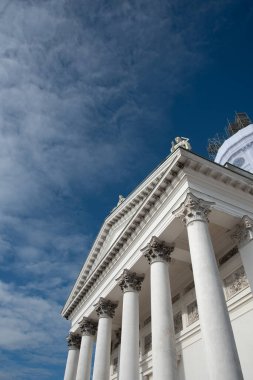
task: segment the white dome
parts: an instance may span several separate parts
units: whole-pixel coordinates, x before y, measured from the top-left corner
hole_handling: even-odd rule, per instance
[[[215,162],[224,165],[228,162],[231,164],[253,173],[253,124],[251,124],[246,127],[240,130],[235,134],[226,140],[219,149],[215,158]]]

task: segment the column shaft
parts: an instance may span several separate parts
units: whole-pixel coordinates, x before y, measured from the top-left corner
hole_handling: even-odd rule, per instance
[[[83,335],[82,337],[80,351],[79,360],[77,370],[76,380],[90,380],[91,363],[93,346],[94,338],[92,335]]]
[[[152,335],[152,350],[153,372],[153,380],[172,380],[176,379],[176,353],[174,331],[174,327],[172,306],[168,268],[168,263],[160,261],[151,263],[151,313]]]
[[[77,348],[71,347],[68,352],[68,354],[65,372],[64,379],[65,380],[75,380],[76,378],[77,367],[78,363],[79,353],[79,349]]]
[[[110,362],[110,357],[111,339],[112,319],[108,317],[101,317],[99,320],[98,326],[95,357],[93,375],[93,380],[109,380]]]
[[[122,380],[139,380],[139,294],[136,292],[125,292],[123,298],[122,325],[121,345],[120,358],[120,366],[119,379]]]
[[[139,292],[141,289],[141,285],[144,279],[144,275],[139,275],[126,269],[125,269],[122,275],[117,280],[120,287],[123,292],[122,327],[120,361],[120,365],[119,380],[139,380]]]
[[[241,380],[243,377],[228,312],[224,296],[220,277],[208,229],[207,223],[202,220],[195,220],[188,224],[187,227],[191,258],[200,320],[202,334],[205,348],[210,380]]]
[[[242,246],[239,246],[239,250],[241,258],[245,271],[248,280],[252,291],[253,293],[253,240]]]

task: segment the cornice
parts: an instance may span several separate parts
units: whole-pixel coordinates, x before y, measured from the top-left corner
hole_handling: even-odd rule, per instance
[[[166,191],[168,188],[173,189],[179,180],[178,176],[182,169],[186,168],[212,178],[234,188],[236,187],[247,193],[253,195],[252,181],[216,163],[207,160],[179,147],[166,161],[167,165],[166,171],[163,164],[162,175],[160,169],[156,176],[153,175],[153,182],[149,183],[145,180],[146,186],[146,191],[149,186],[150,190],[145,197],[129,222],[116,240],[112,245],[107,253],[97,265],[92,272],[81,279],[81,275],[87,266],[85,263],[82,271],[77,280],[73,290],[62,312],[62,316],[66,318],[72,317],[80,308],[85,301],[97,287],[115,264],[124,252],[144,227],[153,214],[163,203],[167,196]],[[98,237],[92,247],[96,247],[96,244],[101,236],[104,224]],[[118,207],[122,213],[123,204],[127,205],[127,199]],[[116,220],[120,219],[115,210],[113,213]],[[108,222],[112,223],[112,219],[108,218],[105,223]],[[92,250],[87,260],[89,260],[93,253]],[[136,196],[138,196],[138,191],[136,191]],[[132,203],[135,200],[131,199]]]

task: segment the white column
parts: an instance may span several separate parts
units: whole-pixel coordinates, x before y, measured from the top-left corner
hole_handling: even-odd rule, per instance
[[[76,334],[70,333],[67,339],[69,349],[68,354],[65,372],[64,379],[65,380],[74,380],[76,379],[76,375],[78,362],[79,354],[80,340],[80,336]]]
[[[221,280],[216,261],[208,228],[208,221],[207,216],[210,211],[210,207],[213,203],[204,201],[195,197],[193,194],[189,193],[180,207],[173,213],[182,218],[187,227],[188,237],[191,257],[195,286],[201,329],[206,355],[206,361],[209,373],[209,380],[242,380],[243,376],[228,312],[224,296]]]
[[[96,332],[97,324],[96,322],[88,318],[84,317],[80,324],[80,328],[82,335],[81,343],[80,352],[77,370],[76,380],[90,380],[91,363],[93,346],[94,340],[94,336]]]
[[[151,265],[151,315],[152,337],[152,349],[153,379],[156,380],[175,380],[177,375],[176,351],[174,327],[172,303],[170,287],[168,263],[170,259],[170,255],[174,248],[172,246],[168,246],[157,238],[152,236],[151,242],[143,249],[144,255],[148,260]]]
[[[253,291],[253,220],[249,218],[246,214],[242,219],[240,224],[236,226],[236,227],[232,235],[232,239],[237,243],[243,265],[252,291]]]
[[[112,323],[112,319],[114,315],[117,305],[111,301],[101,297],[96,305],[95,304],[97,314],[99,318],[97,336],[95,356],[93,375],[93,380],[109,380],[110,370],[110,357],[111,341]]]
[[[123,293],[123,300],[122,323],[120,361],[119,380],[139,380],[139,292],[141,289],[141,285],[145,275],[138,275],[134,272],[125,269],[122,275],[117,279]]]

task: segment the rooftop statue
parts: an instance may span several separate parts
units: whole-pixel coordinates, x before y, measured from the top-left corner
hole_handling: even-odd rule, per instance
[[[119,199],[117,205],[118,206],[122,203],[124,202],[125,199],[126,198],[121,195],[119,195]]]
[[[111,212],[112,212],[120,205],[124,202],[126,198],[122,195],[119,195],[119,199],[117,205],[113,208]]]
[[[191,146],[189,142],[189,138],[183,137],[176,137],[175,139],[175,143],[173,140],[171,143],[171,153],[172,153],[179,147],[181,147],[188,150],[191,150]]]

